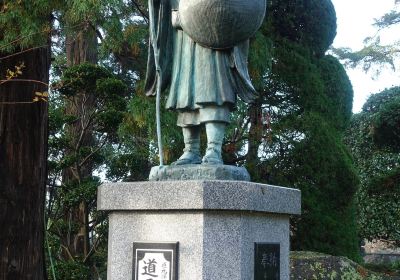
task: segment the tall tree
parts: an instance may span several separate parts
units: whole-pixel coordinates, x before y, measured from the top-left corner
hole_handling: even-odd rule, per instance
[[[134,83],[129,76],[136,76],[136,73],[129,73],[127,68],[144,45],[134,29],[144,24],[130,18],[135,11],[128,8],[127,3],[120,1],[104,1],[92,2],[70,1],[60,9],[58,19],[63,32],[61,37],[66,40],[57,56],[54,66],[55,80],[53,101],[50,108],[52,118],[50,140],[50,175],[52,183],[49,198],[48,212],[50,218],[49,229],[52,239],[53,253],[56,257],[55,265],[58,279],[78,278],[83,279],[102,277],[105,265],[106,224],[105,215],[96,212],[96,192],[101,180],[94,175],[108,155],[114,155],[121,146],[118,140],[117,129],[123,117],[128,95],[126,85]],[[105,68],[119,75],[119,79]],[[132,41],[131,36],[138,38]],[[138,64],[137,68],[144,67]]]
[[[93,133],[93,127],[94,95],[90,92],[84,92],[81,94],[74,94],[68,101],[65,108],[65,114],[75,117],[75,120],[67,125],[67,131],[69,142],[65,157],[77,156],[83,149],[95,149],[95,141]],[[75,66],[84,63],[97,64],[97,37],[95,31],[89,22],[81,22],[79,25],[79,30],[74,30],[66,35],[66,49],[67,67]],[[77,206],[67,209],[65,213],[65,220],[79,226],[79,230],[74,234],[70,232],[66,232],[63,239],[66,260],[72,256],[74,257],[83,256],[84,259],[88,254],[90,249],[89,238],[89,213],[86,201],[81,201]],[[70,166],[66,166],[62,175],[62,185],[68,185],[79,184],[92,177],[93,169],[92,158],[88,158],[86,162],[76,161]]]
[[[358,182],[357,175],[348,152],[343,142],[342,135],[351,117],[353,90],[347,75],[337,59],[324,55],[336,35],[336,14],[331,0],[298,0],[296,1],[274,1],[270,7],[271,33],[275,45],[274,60],[271,75],[272,80],[266,91],[267,108],[272,118],[271,140],[264,144],[264,169],[269,170],[270,182],[299,188],[302,192],[302,216],[293,221],[293,247],[302,250],[314,250],[337,255],[344,255],[359,261],[358,239],[356,230],[354,202],[353,198]]]
[[[48,46],[2,60],[0,68],[3,82],[0,86],[0,202],[0,217],[2,230],[0,232],[0,279],[44,279],[45,275],[44,248],[44,209],[47,172],[46,164],[47,160],[47,128],[48,118],[46,98],[38,95],[47,92],[49,77],[50,55]],[[17,65],[24,65],[18,78],[4,82],[6,69],[13,69]]]
[[[64,171],[66,167],[72,169],[73,178],[69,182],[65,182],[60,185],[53,184],[51,188],[48,209],[50,222],[49,231],[52,237],[53,253],[56,257],[57,279],[68,279],[72,278],[87,279],[92,274],[94,279],[100,277],[105,261],[103,252],[107,233],[104,228],[106,215],[96,212],[96,193],[100,180],[91,174],[84,177],[82,170],[86,162],[90,159],[94,171],[104,162],[105,145],[116,145],[116,130],[123,118],[126,106],[127,88],[125,84],[106,69],[87,62],[67,68],[54,88],[58,97],[51,107],[52,120],[50,124],[50,178],[55,182]],[[70,129],[66,126],[77,121],[77,115],[65,115],[65,109],[73,100],[92,95],[94,101],[90,113],[91,130],[96,139],[97,147],[78,144],[75,151],[71,149]],[[82,221],[75,217],[66,217],[65,213],[74,213],[75,209],[80,210],[83,202],[87,220]],[[84,238],[86,235],[88,239],[87,247],[73,247],[84,245],[79,238]],[[87,232],[82,232],[83,226]]]
[[[1,223],[0,238],[0,279],[46,279],[46,275],[44,255],[44,217],[45,195],[47,172],[47,136],[48,117],[47,94],[49,78],[50,56],[49,31],[50,21],[50,13],[48,3],[42,3],[34,8],[24,1],[12,3],[1,1],[0,28],[0,175],[0,219]]]
[[[69,121],[65,122],[63,156],[66,163],[61,172],[61,191],[73,193],[79,190],[93,194],[93,186],[96,187],[99,183],[97,179],[93,178],[93,172],[95,168],[94,160],[97,150],[96,143],[102,147],[104,144],[98,143],[94,133],[94,128],[96,113],[96,99],[94,91],[76,88],[76,92],[67,96],[60,96],[65,116],[69,116]],[[66,63],[63,67],[63,74],[74,67],[88,63],[94,66],[98,63],[97,21],[101,4],[93,2],[70,1],[58,11],[60,15],[60,24],[65,32],[61,35],[65,38],[65,51]],[[91,198],[82,195],[77,203],[66,203],[62,210],[64,223],[71,225],[66,231],[58,231],[62,253],[59,257],[72,266],[82,267],[86,272],[85,266],[89,268],[92,266],[90,256],[93,243],[90,242],[90,223],[89,216],[90,212],[89,205]],[[88,65],[83,71],[82,76],[86,75],[92,70]],[[87,278],[88,273],[82,273],[77,277]],[[57,86],[63,88],[63,84]],[[95,83],[96,79],[90,80]]]
[[[343,143],[342,135],[349,122],[351,115],[353,92],[348,76],[337,59],[325,54],[336,34],[336,16],[334,8],[330,0],[289,0],[279,1],[271,0],[268,5],[266,22],[252,42],[250,57],[250,73],[260,95],[259,101],[248,110],[242,110],[239,106],[239,120],[227,138],[226,152],[235,149],[235,156],[226,156],[233,163],[245,163],[251,174],[253,180],[301,189],[303,211],[301,217],[293,220],[293,248],[300,250],[315,250],[337,255],[345,255],[355,260],[359,260],[358,245],[353,198],[358,182],[357,176],[349,154]]]

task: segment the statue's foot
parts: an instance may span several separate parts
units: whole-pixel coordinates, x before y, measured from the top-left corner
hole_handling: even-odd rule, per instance
[[[202,160],[202,164],[209,165],[222,165],[223,163],[222,158],[220,152],[214,149],[210,148],[209,147],[206,151],[206,153]]]
[[[187,151],[189,152],[184,152],[184,154],[176,161],[171,164],[172,165],[174,166],[179,165],[195,164],[199,164],[202,163],[202,159],[201,158],[197,153],[191,152]]]

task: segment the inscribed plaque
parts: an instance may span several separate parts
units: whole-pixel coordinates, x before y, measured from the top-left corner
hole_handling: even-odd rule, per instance
[[[145,243],[135,242],[133,245],[133,280],[177,280],[177,261],[178,243]]]
[[[280,243],[255,243],[255,256],[254,261],[255,259],[254,274],[254,280],[280,280]]]

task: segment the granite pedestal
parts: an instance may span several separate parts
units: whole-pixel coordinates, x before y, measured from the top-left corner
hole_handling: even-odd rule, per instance
[[[280,280],[289,280],[289,215],[300,214],[301,197],[298,190],[240,181],[174,181],[156,182],[147,182],[105,184],[100,187],[98,194],[98,209],[109,211],[108,280],[132,280],[133,262],[133,242],[179,242],[178,267],[178,280],[254,280],[254,247],[256,242],[280,243]]]

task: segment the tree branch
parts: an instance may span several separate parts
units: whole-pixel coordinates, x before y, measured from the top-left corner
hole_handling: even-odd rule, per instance
[[[4,80],[0,80],[0,85],[1,85],[8,82],[29,82],[41,84],[46,86],[49,87],[49,84],[38,80],[26,79],[8,79]]]
[[[38,49],[43,48],[47,47],[45,48],[51,47],[47,44],[45,45],[44,45],[36,47],[31,48],[18,52],[8,55],[9,56],[0,57],[0,61],[6,59],[22,54],[28,52]]]
[[[149,21],[149,17],[145,11],[143,11],[143,10],[140,6],[135,0],[131,0],[131,2],[133,5],[139,12],[145,20],[147,24]]]
[[[99,146],[93,151],[88,155],[79,163],[79,167],[82,167],[90,158],[91,157],[96,153],[102,148],[103,148],[106,143],[106,140],[104,140],[102,144]]]

